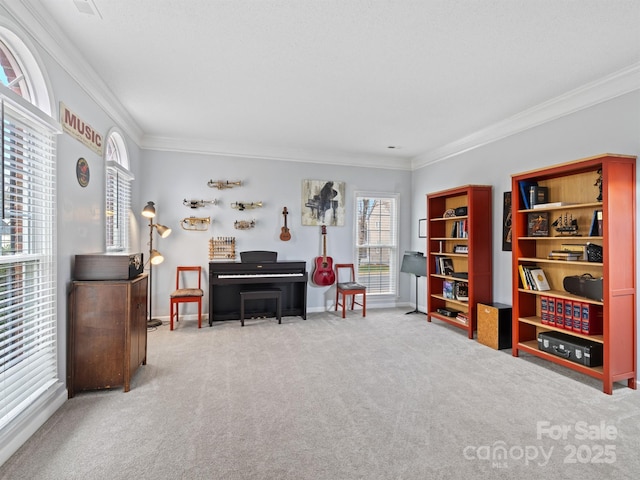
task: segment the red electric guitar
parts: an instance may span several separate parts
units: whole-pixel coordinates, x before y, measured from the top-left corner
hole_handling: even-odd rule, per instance
[[[323,286],[328,286],[335,283],[335,274],[333,268],[333,262],[332,258],[326,255],[326,226],[322,224],[323,248],[323,257],[316,257],[315,262],[315,270],[313,274],[313,281],[316,285]]]

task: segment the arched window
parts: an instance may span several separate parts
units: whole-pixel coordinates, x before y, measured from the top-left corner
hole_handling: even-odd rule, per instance
[[[25,76],[16,58],[5,44],[4,42],[0,41],[0,82],[5,85],[17,94],[33,103],[33,101]]]
[[[131,209],[131,183],[134,178],[129,169],[129,161],[125,143],[121,134],[113,130],[107,137],[105,154],[106,174],[105,202],[106,240],[106,251],[129,251],[129,216]]]
[[[33,55],[18,37],[0,25],[0,116],[2,124],[0,139],[0,182],[2,186],[0,201],[0,351],[0,445],[4,445],[15,436],[15,427],[22,424],[23,416],[48,401],[64,387],[58,368],[55,243],[56,205],[55,196],[56,176],[56,135],[61,132],[59,123],[50,117],[51,106],[44,78]]]

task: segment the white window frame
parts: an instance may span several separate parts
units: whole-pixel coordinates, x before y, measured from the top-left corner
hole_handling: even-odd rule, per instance
[[[56,240],[57,207],[56,200],[56,135],[63,133],[59,122],[51,118],[52,106],[48,88],[38,62],[27,45],[4,25],[0,25],[0,40],[4,46],[3,51],[12,55],[9,66],[20,66],[20,75],[12,75],[13,86],[21,84],[17,91],[0,81],[0,99],[4,111],[2,135],[5,145],[0,145],[2,164],[0,168],[5,177],[0,182],[5,197],[1,200],[4,219],[0,223],[3,249],[0,253],[0,291],[7,294],[0,298],[0,365],[0,465],[42,425],[43,419],[52,414],[66,399],[64,374],[60,374],[60,346],[58,340]]]
[[[399,195],[392,193],[357,191],[354,196],[354,264],[356,272],[356,278],[358,282],[367,286],[367,296],[398,296],[398,286],[399,258],[398,254],[399,234],[398,224],[399,220],[398,214],[399,210]],[[361,234],[361,199],[383,199],[391,202],[391,209],[388,213],[389,225],[377,225],[386,232],[388,227],[389,237],[381,239],[382,235],[372,241],[372,237],[364,238]],[[381,282],[380,277],[371,269],[371,265],[384,264],[388,263],[389,268],[386,282]],[[375,259],[363,255],[363,249],[389,249],[387,257],[383,259],[383,254]],[[378,212],[381,221],[386,222],[385,217]]]
[[[0,290],[11,291],[10,295],[0,300],[0,316],[3,320],[0,341],[0,432],[9,425],[38,398],[61,383],[57,361],[56,246],[55,135],[61,131],[59,125],[5,86],[0,84],[0,99],[2,110],[3,133],[6,141],[2,143],[3,173],[2,189],[11,197],[3,196],[3,250],[0,254]],[[16,165],[25,168],[17,173],[11,173]]]
[[[130,225],[129,218],[131,210],[131,199],[132,191],[131,184],[135,178],[129,169],[129,159],[125,141],[121,133],[114,129],[107,136],[105,152],[105,238],[107,252],[129,251],[130,245]]]

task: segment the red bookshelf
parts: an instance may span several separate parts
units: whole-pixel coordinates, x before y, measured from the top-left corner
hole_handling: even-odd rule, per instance
[[[636,389],[636,353],[635,228],[635,156],[604,154],[538,170],[512,175],[513,230],[512,271],[513,305],[513,357],[525,352],[601,380],[603,391],[608,394],[612,393],[614,382],[625,382],[629,388]],[[550,296],[564,301],[585,303],[603,310],[603,334],[587,335],[543,322],[540,309],[542,296]],[[554,330],[603,344],[603,366],[588,367],[538,349],[538,333]],[[555,219],[571,218],[577,220],[579,236],[562,235],[549,224],[549,237],[527,237],[527,219],[530,212],[549,212],[550,223]],[[567,243],[583,244],[590,241],[603,247],[603,262],[549,260],[549,253]],[[598,301],[571,294],[563,289],[563,277],[586,273],[603,280],[603,301]],[[526,289],[519,278],[518,266],[535,264],[542,267],[552,290],[543,292]],[[533,182],[548,188],[550,206],[527,209],[519,189],[521,182]],[[602,210],[602,236],[589,236],[595,210]],[[565,202],[563,206],[551,206],[556,202]]]
[[[484,185],[467,185],[443,191],[427,194],[428,231],[427,236],[427,288],[428,310],[427,319],[430,323],[434,319],[448,323],[466,331],[469,339],[473,339],[477,324],[476,315],[476,303],[492,303],[492,187]],[[460,275],[463,271],[467,273],[467,301],[456,298],[446,298],[447,283],[466,282]],[[450,258],[454,273],[440,270],[438,261],[443,257]],[[439,312],[440,309],[460,312],[466,316],[466,321],[455,316],[450,317]]]

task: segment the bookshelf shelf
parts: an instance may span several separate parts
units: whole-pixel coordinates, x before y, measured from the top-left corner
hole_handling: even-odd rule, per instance
[[[604,154],[538,170],[512,175],[512,204],[515,208],[513,219],[512,280],[513,298],[513,356],[527,353],[601,380],[603,392],[611,395],[614,382],[625,382],[629,388],[636,389],[636,347],[635,234],[635,156]],[[547,331],[558,331],[579,339],[586,339],[602,345],[603,359],[601,366],[589,367],[538,349],[538,335]],[[555,323],[552,314],[542,316],[542,301],[547,297],[564,305],[578,303],[602,316],[602,334],[592,335],[563,326],[563,321]],[[528,217],[531,212],[548,212],[549,219],[570,217],[576,220],[579,236],[561,235],[549,224],[549,236],[528,237]],[[563,279],[568,276],[586,274],[603,279],[603,300],[599,301],[572,294],[564,290]],[[553,250],[558,250],[562,244],[582,245],[592,243],[602,246],[603,262],[590,262],[583,260],[559,260],[547,258]],[[519,187],[525,184],[536,184],[547,189],[550,202],[566,202],[561,206],[547,206],[543,208],[522,208],[525,204]],[[529,290],[522,282],[518,267],[536,265],[543,269],[551,287],[548,291]],[[602,232],[592,237],[596,223],[600,223]]]
[[[492,303],[492,187],[484,185],[468,185],[433,193],[427,195],[428,234],[427,239],[427,292],[428,312],[427,319],[430,323],[434,319],[448,323],[466,331],[468,338],[473,339],[477,324],[476,315],[476,303]],[[467,300],[463,301],[448,298],[443,295],[445,282],[462,282],[468,285]],[[467,279],[441,273],[437,267],[440,257],[448,257],[453,264],[454,272],[467,272]],[[443,308],[461,312],[467,316],[467,322],[440,314],[437,310]],[[467,214],[460,216],[445,216],[445,212],[457,209],[461,207],[467,207]],[[466,253],[453,253],[457,244],[463,244],[466,248]]]

